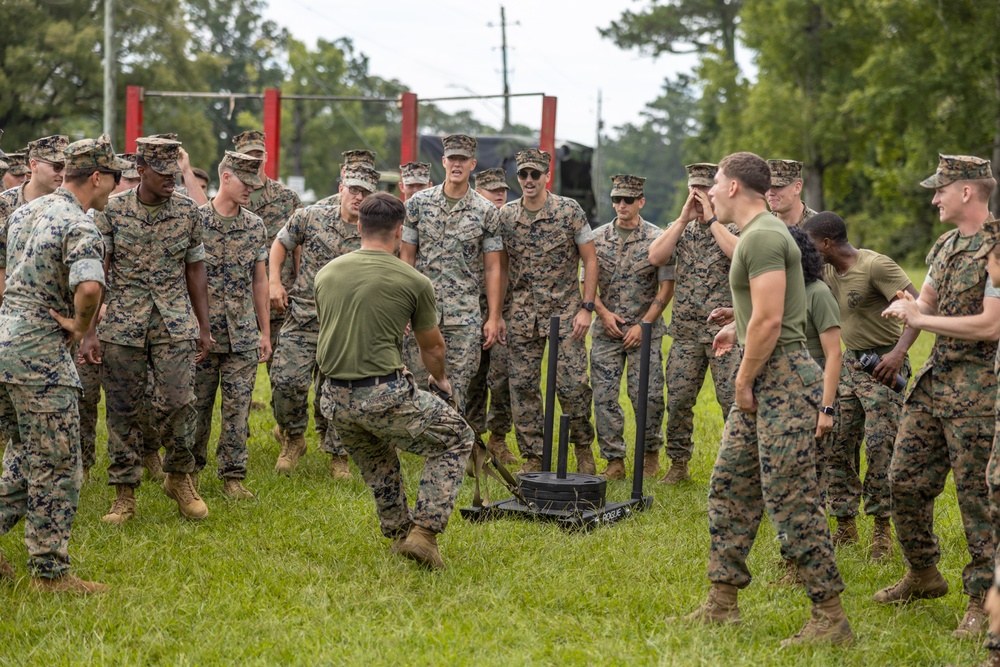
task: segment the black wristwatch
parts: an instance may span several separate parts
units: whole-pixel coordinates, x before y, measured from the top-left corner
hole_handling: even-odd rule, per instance
[[[835,412],[835,411],[834,407],[830,406],[823,406],[820,410],[822,413],[830,416],[834,416]]]
[[[593,313],[596,307],[594,302],[590,301],[586,302],[583,302],[581,307],[589,312]]]
[[[712,225],[713,223],[717,222],[718,218],[717,216],[713,215],[710,219],[705,222],[703,225],[707,227]]]

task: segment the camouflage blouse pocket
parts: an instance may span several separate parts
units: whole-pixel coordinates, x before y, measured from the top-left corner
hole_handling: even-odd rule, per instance
[[[541,242],[541,247],[544,254],[544,262],[547,267],[555,270],[574,259],[571,255],[573,249],[575,249],[575,245],[572,240],[562,230],[550,232]]]
[[[457,242],[467,263],[473,263],[478,255],[482,254],[482,239],[485,232],[479,223],[470,223],[462,226],[458,229],[457,236]]]
[[[184,239],[182,240],[171,243],[169,241],[164,244],[166,253],[166,255],[172,259],[181,260],[184,256],[188,246],[188,241]]]
[[[114,234],[113,241],[114,253],[126,253],[134,255],[140,255],[146,250],[146,245],[139,236],[131,232],[123,230],[119,230]]]

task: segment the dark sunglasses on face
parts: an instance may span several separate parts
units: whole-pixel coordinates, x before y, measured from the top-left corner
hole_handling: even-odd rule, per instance
[[[65,167],[65,163],[59,162],[53,162],[36,158],[37,161],[42,162],[49,164],[54,172],[58,173],[63,171]]]
[[[113,176],[115,185],[119,185],[122,177],[122,171],[119,170],[101,169],[100,168],[99,173],[107,174],[111,174]]]
[[[525,180],[539,180],[544,173],[538,170],[530,169],[532,170],[524,169],[517,171],[518,179]]]
[[[628,205],[632,205],[636,201],[637,197],[625,196],[614,196],[611,198],[614,205],[623,202]]]

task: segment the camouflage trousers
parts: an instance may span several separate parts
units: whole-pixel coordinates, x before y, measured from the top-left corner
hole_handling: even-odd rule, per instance
[[[857,353],[848,350],[844,356],[837,393],[837,415],[830,459],[827,464],[828,504],[831,514],[839,518],[856,516],[863,495],[865,514],[879,518],[889,518],[891,514],[891,495],[889,481],[889,469],[902,407],[902,395],[876,380],[860,366]],[[862,439],[865,444],[867,470],[863,484],[860,478],[860,459]],[[907,357],[901,370],[904,377],[909,378],[910,364]]]
[[[783,558],[794,562],[811,602],[821,602],[844,590],[844,584],[836,565],[829,528],[821,501],[817,477],[815,424],[822,393],[822,374],[805,349],[782,353],[776,351],[754,382],[754,394],[758,404],[757,413],[747,414],[731,406],[710,483],[708,510],[711,543],[708,570],[709,581],[745,588],[752,580],[746,562],[765,509],[775,527]]]
[[[464,415],[467,409],[466,402],[472,380],[479,368],[482,351],[482,338],[480,328],[473,326],[441,326],[440,330],[445,342],[446,368],[452,387],[452,397]],[[411,333],[404,338],[403,345],[404,364],[413,374],[418,387],[427,389],[430,375],[423,365],[415,338]]]
[[[715,388],[716,397],[724,416],[728,414],[734,400],[734,385],[735,375],[741,360],[741,355],[736,348],[722,357],[717,358],[711,344],[674,340],[667,355],[666,370],[667,404],[668,413],[666,429],[667,455],[673,461],[689,461],[693,455],[694,409],[708,369],[710,368]]]
[[[75,364],[83,388],[83,392],[79,399],[80,436],[83,468],[88,469],[94,466],[96,459],[96,429],[98,414],[98,406],[101,395],[101,383],[102,365],[95,365],[84,362]]]
[[[402,378],[382,385],[351,389],[324,382],[322,392],[322,411],[340,433],[341,439],[373,493],[382,533],[389,538],[403,537],[413,523],[438,534],[445,530],[459,491],[475,435],[459,414],[437,396],[417,388],[413,376],[406,372]],[[396,448],[424,457],[425,461],[416,504],[411,513],[405,493]]]
[[[957,418],[936,417],[933,413],[933,400],[928,387],[933,380],[931,370],[918,379],[905,404],[891,462],[889,475],[892,495],[892,517],[903,554],[912,568],[930,567],[940,561],[940,547],[933,529],[934,500],[943,492],[949,470],[953,472],[956,492],[971,561],[963,570],[963,591],[970,596],[983,595],[992,583],[995,548],[990,510],[990,497],[987,481],[987,467],[990,456],[995,423],[992,416]]]
[[[522,456],[542,456],[544,417],[541,384],[542,365],[547,337],[527,337],[513,334],[508,336],[509,356],[509,373],[514,423],[519,435],[518,442]],[[594,430],[590,421],[592,394],[587,372],[587,349],[584,341],[576,341],[567,335],[560,335],[557,364],[556,392],[563,413],[570,417],[570,442],[577,446],[590,446],[594,438]],[[547,378],[548,383],[554,378]]]
[[[595,424],[601,457],[607,460],[626,457],[626,444],[623,436],[625,423],[623,412],[619,400],[622,375],[625,371],[627,360],[627,391],[634,411],[638,404],[640,361],[640,348],[625,350],[622,341],[597,334],[591,338],[590,362],[591,382],[593,390]],[[646,414],[646,433],[645,452],[658,452],[663,446],[662,430],[664,414],[664,382],[661,346],[663,337],[653,337],[650,353],[649,384]]]
[[[29,555],[28,566],[31,576],[53,578],[64,575],[69,569],[68,541],[75,516],[83,478],[80,449],[78,404],[79,391],[76,387],[3,384],[0,388],[0,416],[5,432],[12,433],[12,441],[3,454],[3,471],[0,477],[0,535],[8,533],[21,518],[25,518],[25,541]]]
[[[194,449],[195,469],[200,472],[206,465],[208,444],[211,433],[216,395],[221,385],[221,414],[220,433],[216,449],[217,473],[220,479],[245,479],[248,458],[247,443],[249,432],[248,420],[258,361],[258,354],[256,350],[240,352],[212,353],[195,366],[195,389],[197,418]]]
[[[1000,387],[998,387],[995,403],[994,416],[995,425],[992,452],[987,470],[987,479],[990,498],[990,509],[992,521],[994,545],[1000,546]],[[1000,650],[1000,635],[988,631],[983,647],[992,650]],[[996,567],[993,577],[994,586],[1000,581],[1000,567]],[[998,548],[995,562],[1000,565],[1000,548]]]
[[[106,418],[109,435],[109,484],[138,487],[142,476],[141,456],[155,444],[166,449],[163,465],[164,472],[189,473],[196,471],[193,452],[196,415],[194,390],[195,340],[150,343],[144,348],[105,343],[103,358],[104,373],[103,382],[106,399]],[[147,411],[145,396],[150,374],[152,378],[152,396]]]

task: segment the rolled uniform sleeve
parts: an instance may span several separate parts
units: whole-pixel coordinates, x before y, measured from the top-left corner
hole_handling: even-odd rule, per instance
[[[105,277],[103,260],[105,248],[101,233],[95,225],[88,218],[87,221],[73,225],[63,239],[63,262],[69,269],[68,285],[72,291],[82,282],[93,281],[105,286]]]
[[[308,209],[298,209],[292,215],[278,233],[276,239],[289,251],[293,251],[298,247],[304,243],[306,230],[308,226],[308,218],[305,212]]]
[[[484,221],[483,253],[499,252],[503,250],[504,246],[500,224],[500,220],[498,210],[489,210]]]
[[[406,204],[406,214],[403,226],[402,235],[402,241],[415,246],[419,247],[419,236],[418,225],[420,208],[412,197]]]
[[[674,280],[674,275],[673,266],[669,265],[665,265],[657,268],[657,281],[660,282]]]
[[[192,216],[193,220],[188,248],[185,254],[185,263],[189,264],[206,261],[206,253],[203,241],[201,216],[196,214]]]

